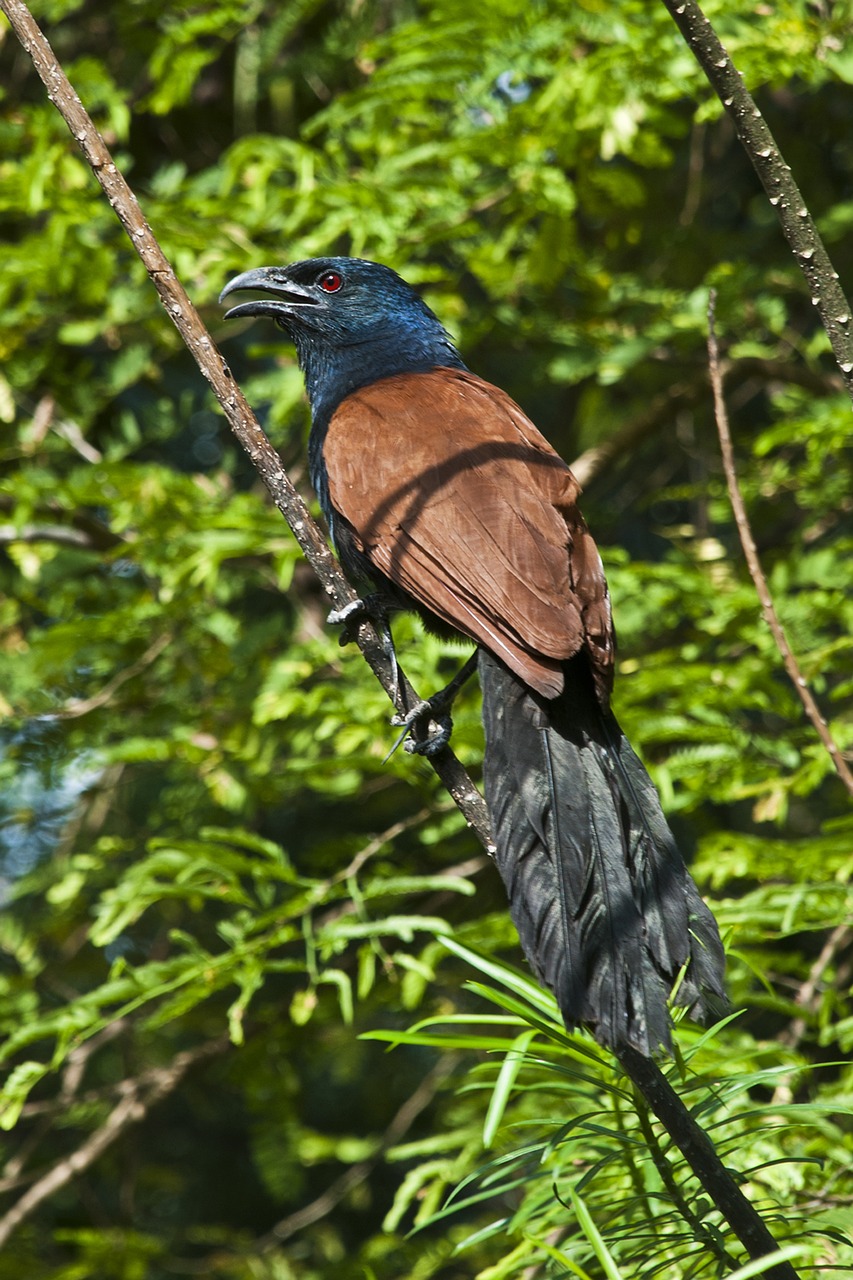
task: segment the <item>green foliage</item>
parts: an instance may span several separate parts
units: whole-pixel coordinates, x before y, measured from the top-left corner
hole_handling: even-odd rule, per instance
[[[607,1055],[557,1025],[553,1000],[511,963],[517,947],[496,879],[425,763],[389,750],[388,704],[361,661],[324,628],[325,605],[162,312],[146,275],[5,23],[0,32],[0,866],[1,1218],[76,1153],[85,1166],[34,1203],[0,1252],[0,1277],[158,1279],[188,1273],[267,1280],[548,1277],[711,1277],[743,1261],[740,1249]],[[745,572],[718,459],[705,373],[705,310],[712,286],[730,361],[727,386],[746,501],[782,619],[839,746],[852,750],[850,412],[798,273],[732,131],[661,5],[505,0],[340,3],[204,0],[190,7],[46,0],[34,8],[194,299],[218,326],[214,299],[230,273],[336,249],[384,259],[421,284],[476,369],[518,397],[568,458],[615,441],[614,457],[587,485],[585,511],[605,553],[621,641],[617,712],[651,767],[686,853],[727,934],[734,1020],[707,1033],[683,1023],[670,1073],[806,1277],[851,1268],[851,824],[845,794],[786,677]],[[707,6],[775,132],[847,281],[851,275],[850,3]],[[293,356],[261,325],[216,333],[300,484],[306,416]],[[401,618],[394,627],[402,663],[418,689],[435,688],[462,657]],[[454,746],[475,773],[482,746],[474,688],[455,711]]]
[[[426,1019],[407,1032],[373,1032],[368,1038],[468,1052],[479,1048],[481,1062],[463,1091],[489,1098],[482,1144],[491,1150],[485,1160],[470,1120],[442,1134],[439,1161],[430,1142],[410,1144],[390,1156],[432,1156],[400,1187],[391,1222],[412,1211],[421,1230],[485,1203],[502,1202],[515,1208],[459,1242],[458,1250],[472,1249],[495,1235],[516,1245],[506,1258],[483,1275],[506,1276],[554,1257],[553,1241],[560,1241],[559,1259],[571,1274],[586,1275],[597,1259],[604,1277],[643,1274],[650,1258],[659,1273],[676,1275],[690,1257],[691,1274],[714,1274],[714,1262],[730,1262],[719,1214],[700,1187],[692,1186],[682,1158],[613,1063],[584,1038],[564,1033],[555,1003],[519,973],[450,940],[445,944],[500,987],[465,984],[501,1011],[497,1014],[446,1014]],[[682,1024],[679,1058],[668,1072],[727,1160],[737,1152],[738,1167],[749,1175],[755,1198],[770,1217],[779,1242],[799,1264],[825,1260],[828,1239],[846,1249],[837,1214],[814,1213],[808,1221],[784,1222],[783,1207],[790,1198],[844,1177],[849,1157],[847,1135],[837,1113],[843,1104],[833,1086],[826,1101],[816,1080],[814,1100],[791,1105],[787,1100],[813,1069],[800,1055],[767,1046],[762,1052],[732,1018],[707,1032]],[[500,1139],[495,1143],[495,1118],[500,1119]]]

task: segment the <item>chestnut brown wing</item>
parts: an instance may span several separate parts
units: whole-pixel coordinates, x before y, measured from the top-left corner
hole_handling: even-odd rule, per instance
[[[607,590],[600,558],[576,504],[579,488],[569,468],[507,394],[465,371],[443,368],[393,376],[358,390],[345,399],[332,417],[324,444],[331,504],[353,527],[360,548],[375,567],[430,610],[495,653],[532,688],[551,698],[563,688],[562,663],[585,646],[591,659],[600,697],[606,702],[612,680],[613,639]]]

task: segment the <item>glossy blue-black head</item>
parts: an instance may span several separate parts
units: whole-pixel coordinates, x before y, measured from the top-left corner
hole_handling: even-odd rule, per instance
[[[387,266],[361,259],[342,257],[326,257],[301,261],[284,267],[266,267],[248,271],[232,279],[220,294],[220,300],[240,290],[268,295],[230,308],[225,318],[265,316],[273,318],[295,344],[315,416],[327,417],[348,392],[384,377],[441,366],[461,367],[462,361],[438,319],[410,285]]]

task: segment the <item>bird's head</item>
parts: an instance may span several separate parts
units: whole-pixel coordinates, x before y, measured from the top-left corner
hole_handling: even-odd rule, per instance
[[[233,293],[245,291],[266,295],[231,307],[224,318],[267,316],[275,321],[295,344],[315,413],[320,402],[327,413],[348,392],[385,376],[441,366],[460,367],[462,362],[443,326],[413,288],[388,266],[357,258],[326,257],[306,260],[282,267],[263,267],[247,271],[230,280],[220,295],[220,302]]]

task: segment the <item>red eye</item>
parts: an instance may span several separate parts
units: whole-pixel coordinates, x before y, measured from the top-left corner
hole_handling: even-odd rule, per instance
[[[329,271],[321,277],[319,283],[321,288],[328,293],[335,293],[341,289],[343,282],[341,275],[334,271]]]

